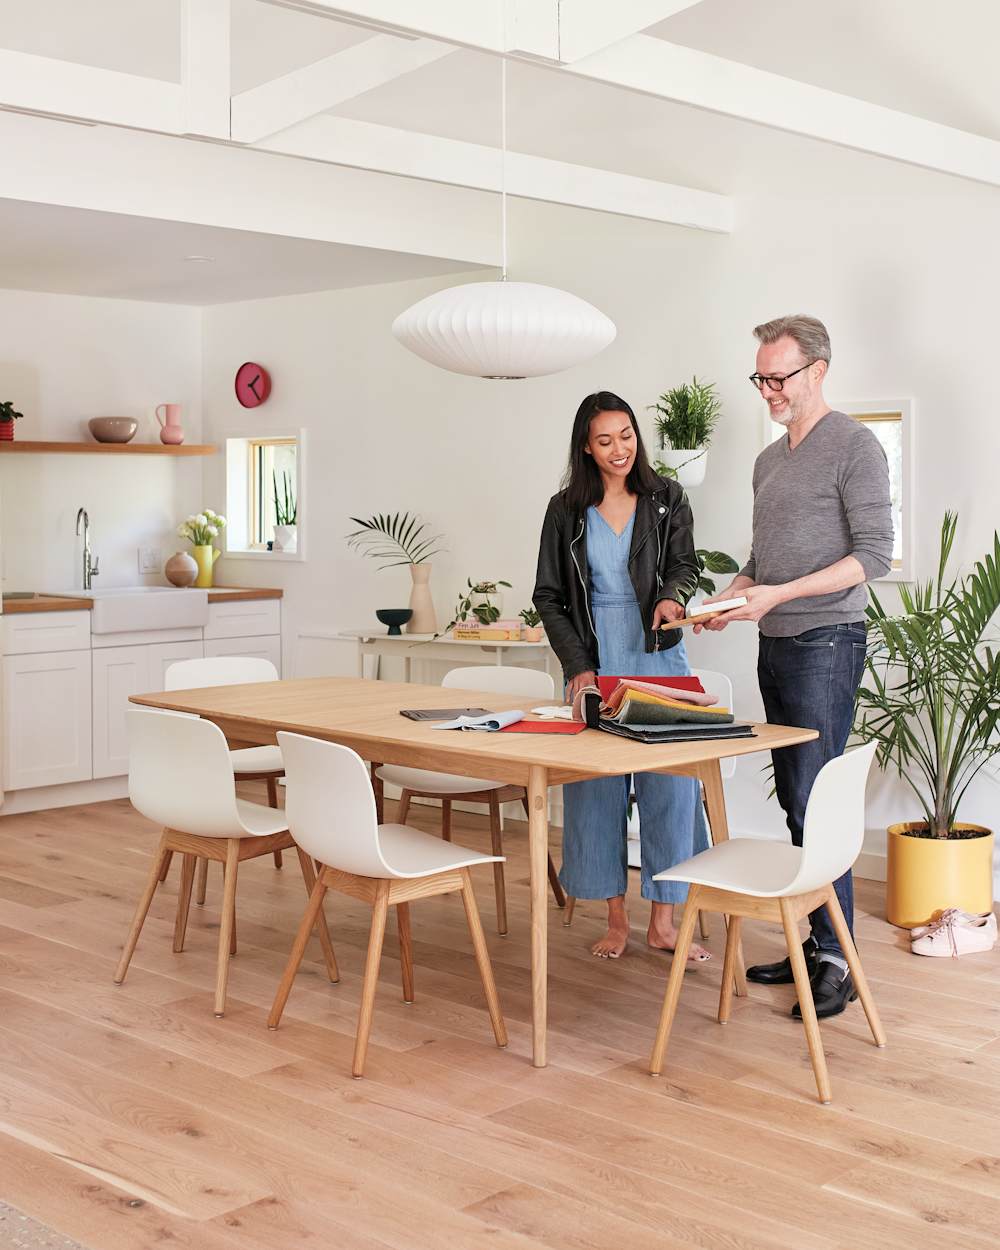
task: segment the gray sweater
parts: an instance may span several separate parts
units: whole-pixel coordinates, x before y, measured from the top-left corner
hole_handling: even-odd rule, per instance
[[[760,453],[754,467],[753,541],[749,561],[740,572],[760,585],[777,585],[814,573],[850,555],[859,561],[868,580],[882,576],[891,568],[893,537],[888,469],[885,453],[873,432],[844,413],[832,411],[825,415],[794,450],[790,450],[787,434]],[[820,626],[863,620],[867,601],[866,583],[827,595],[799,598],[783,604],[759,620],[760,632],[769,637],[789,637]]]

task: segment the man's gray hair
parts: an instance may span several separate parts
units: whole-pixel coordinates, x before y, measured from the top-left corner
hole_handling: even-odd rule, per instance
[[[753,333],[760,343],[764,345],[772,344],[784,336],[791,337],[810,361],[822,360],[829,363],[831,359],[831,350],[829,334],[824,324],[811,316],[799,314],[781,317],[754,327]]]

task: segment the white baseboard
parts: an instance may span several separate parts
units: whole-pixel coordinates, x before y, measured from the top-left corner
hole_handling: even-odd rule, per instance
[[[0,808],[0,816],[106,801],[126,797],[128,793],[128,778],[123,776],[88,781],[84,781],[57,786],[40,787],[7,792],[3,796],[3,804]]]

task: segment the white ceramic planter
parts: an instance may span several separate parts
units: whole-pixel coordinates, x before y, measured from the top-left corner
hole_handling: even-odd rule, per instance
[[[297,545],[297,527],[293,525],[274,525],[274,550],[289,553],[295,553]]]
[[[662,449],[657,454],[662,463],[676,472],[678,481],[684,488],[699,486],[704,482],[707,464],[707,448],[682,450]]]
[[[423,634],[436,634],[438,629],[437,619],[429,584],[432,568],[431,563],[409,564],[412,586],[409,604],[413,614],[405,629],[408,633]]]

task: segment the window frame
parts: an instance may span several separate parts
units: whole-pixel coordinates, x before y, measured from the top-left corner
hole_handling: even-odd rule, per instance
[[[226,558],[275,562],[304,562],[306,558],[307,519],[305,494],[306,468],[306,430],[300,429],[228,436],[225,441],[227,529],[223,532]],[[266,544],[253,543],[253,509],[257,508],[260,496],[254,473],[253,447],[265,445],[283,445],[294,444],[296,449],[295,495],[296,501],[296,551],[292,553],[266,550]]]

